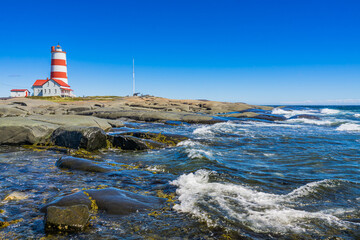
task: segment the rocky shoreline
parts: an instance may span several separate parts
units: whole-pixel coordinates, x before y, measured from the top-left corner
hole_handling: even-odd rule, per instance
[[[233,119],[255,119],[271,121],[284,120],[279,116],[263,113],[272,109],[271,107],[249,105],[242,103],[230,103],[201,100],[174,100],[155,97],[124,97],[126,98],[92,99],[85,101],[66,101],[23,98],[0,100],[0,145],[15,145],[37,150],[53,150],[65,154],[54,165],[60,169],[66,169],[89,172],[100,174],[113,174],[118,175],[120,170],[113,167],[103,166],[96,161],[90,160],[93,152],[114,149],[118,149],[122,151],[131,151],[157,149],[176,146],[180,142],[189,138],[181,135],[157,132],[143,132],[127,123],[132,122],[156,122],[173,125],[186,124],[210,124],[224,122]],[[170,204],[166,195],[157,197],[151,196],[146,196],[115,188],[106,188],[102,189],[80,190],[69,195],[59,198],[39,208],[44,214],[45,232],[61,232],[82,231],[88,226],[90,217],[100,211],[115,215],[122,215],[147,209],[161,209]],[[6,227],[12,223],[1,217],[0,227]],[[121,132],[115,134],[111,132],[111,128],[123,128]],[[18,195],[14,193],[11,199],[16,199]]]

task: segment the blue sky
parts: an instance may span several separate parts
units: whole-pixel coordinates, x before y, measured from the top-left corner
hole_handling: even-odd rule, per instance
[[[360,1],[287,0],[215,1],[189,1],[185,0],[147,1],[134,0],[130,1],[28,1],[2,0],[0,10],[0,96],[8,96],[11,88],[30,88],[36,79],[44,79],[50,75],[50,47],[59,43],[67,53],[69,82],[76,95],[115,95],[124,96],[132,93],[132,57],[135,57],[136,79],[136,90],[142,93],[177,99],[202,99],[245,102],[256,104],[360,104]]]

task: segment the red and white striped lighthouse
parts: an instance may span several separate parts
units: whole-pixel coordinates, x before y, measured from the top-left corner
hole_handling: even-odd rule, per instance
[[[51,55],[52,53],[51,62],[51,73],[50,78],[52,79],[56,79],[61,80],[67,84],[68,84],[67,71],[66,52],[61,49],[60,45],[55,46],[57,47],[53,46],[51,48]]]

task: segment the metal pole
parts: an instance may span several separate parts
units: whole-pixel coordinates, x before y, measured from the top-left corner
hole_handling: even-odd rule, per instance
[[[133,59],[133,97],[135,94],[135,76],[134,63],[134,57]]]

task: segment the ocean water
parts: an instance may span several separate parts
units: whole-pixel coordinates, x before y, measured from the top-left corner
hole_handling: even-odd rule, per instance
[[[266,113],[286,116],[286,121],[273,122],[243,119],[208,125],[194,125],[186,124],[175,126],[151,123],[130,123],[138,131],[158,131],[187,135],[190,139],[179,143],[177,147],[138,152],[106,151],[94,155],[94,161],[123,168],[113,175],[57,169],[53,164],[62,154],[50,151],[38,152],[19,147],[0,147],[0,199],[15,191],[26,195],[25,199],[14,201],[1,201],[2,216],[8,221],[22,219],[21,221],[0,230],[0,237],[35,238],[45,237],[42,221],[44,216],[37,210],[40,205],[78,189],[105,186],[114,187],[152,196],[172,195],[174,199],[155,214],[152,210],[131,214],[127,216],[110,216],[100,212],[91,222],[90,228],[83,233],[69,234],[74,239],[172,239],[360,239],[360,106],[285,106]],[[313,115],[319,119],[293,119],[292,117],[304,114]],[[56,235],[55,238],[68,238],[69,235]],[[117,132],[128,130],[120,128],[112,131]]]

